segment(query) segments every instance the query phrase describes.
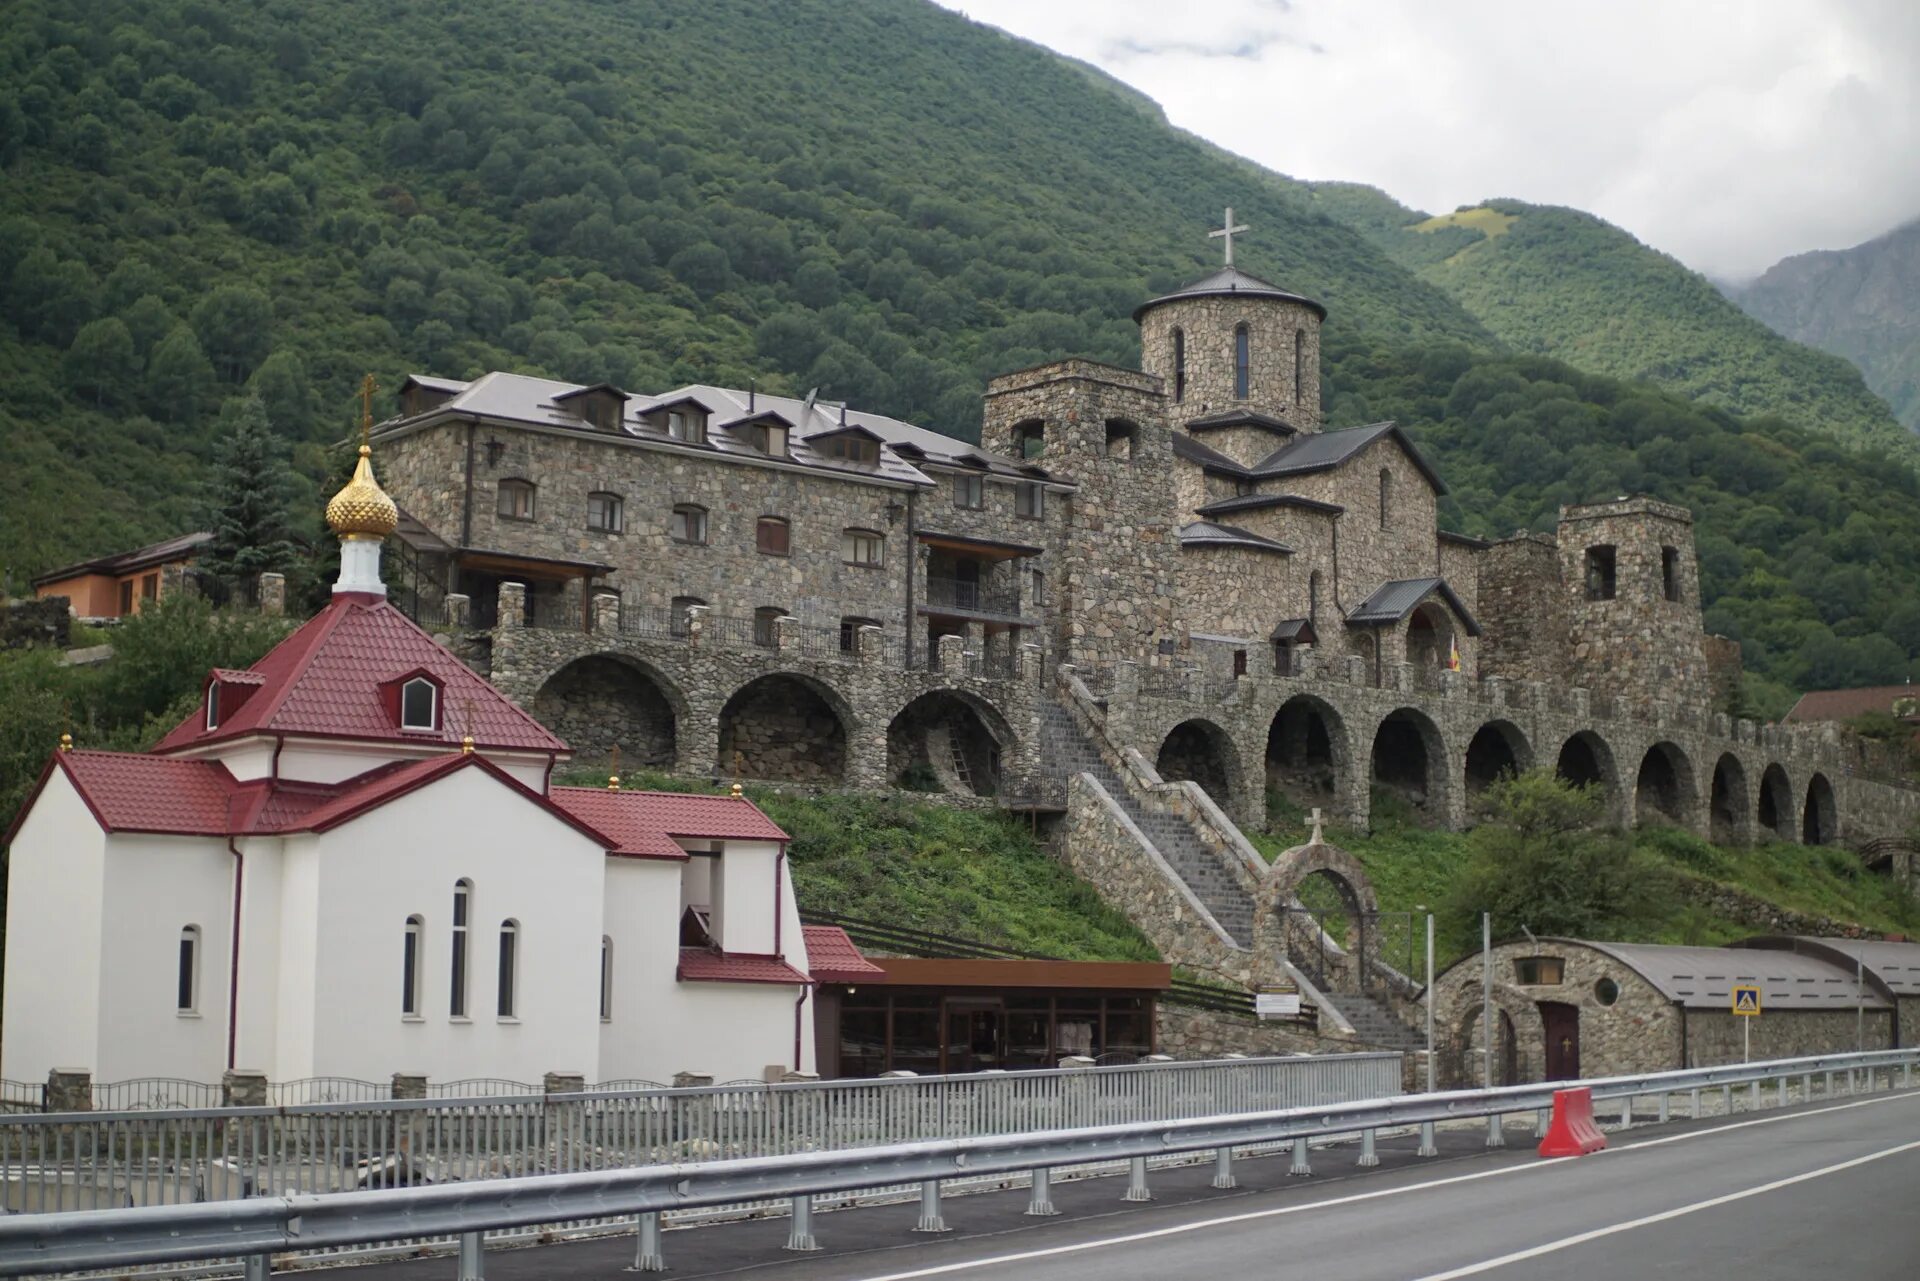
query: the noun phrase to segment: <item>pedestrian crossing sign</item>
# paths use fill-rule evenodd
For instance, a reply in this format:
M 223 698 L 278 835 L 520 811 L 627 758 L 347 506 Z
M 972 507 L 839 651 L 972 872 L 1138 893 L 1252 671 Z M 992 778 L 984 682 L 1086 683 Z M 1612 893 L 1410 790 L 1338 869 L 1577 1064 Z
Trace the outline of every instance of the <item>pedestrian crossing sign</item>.
M 1755 985 L 1741 985 L 1732 988 L 1732 1013 L 1741 1016 L 1757 1016 L 1761 1014 L 1761 989 Z

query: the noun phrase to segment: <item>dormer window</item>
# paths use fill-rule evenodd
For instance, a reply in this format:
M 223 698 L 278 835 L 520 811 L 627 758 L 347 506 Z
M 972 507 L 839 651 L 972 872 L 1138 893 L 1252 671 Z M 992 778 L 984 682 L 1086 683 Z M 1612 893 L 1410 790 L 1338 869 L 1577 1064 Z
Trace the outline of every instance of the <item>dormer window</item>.
M 617 432 L 621 429 L 627 395 L 609 384 L 600 384 L 555 396 L 556 402 L 597 430 L 610 433 Z
M 210 731 L 218 727 L 220 715 L 219 704 L 220 685 L 217 681 L 209 684 L 206 692 L 205 723 L 205 728 Z
M 771 457 L 786 457 L 788 449 L 788 429 L 779 423 L 753 423 L 746 432 L 748 444 L 758 452 Z
M 401 728 L 405 730 L 430 731 L 438 727 L 438 688 L 434 682 L 424 677 L 417 677 L 407 681 L 401 688 Z
M 862 466 L 875 466 L 879 459 L 879 442 L 870 438 L 853 432 L 834 436 L 824 443 L 826 456 L 834 460 Z
M 705 441 L 705 417 L 688 409 L 674 409 L 667 412 L 667 432 L 672 439 L 686 443 L 697 444 Z

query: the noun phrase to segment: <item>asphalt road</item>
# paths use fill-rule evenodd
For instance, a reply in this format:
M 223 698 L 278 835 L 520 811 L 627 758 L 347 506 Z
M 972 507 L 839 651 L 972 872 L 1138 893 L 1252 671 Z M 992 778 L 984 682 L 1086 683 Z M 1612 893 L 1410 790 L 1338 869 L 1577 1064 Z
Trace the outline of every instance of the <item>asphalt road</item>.
M 945 1198 L 946 1235 L 912 1235 L 915 1207 L 893 1206 L 816 1215 L 821 1254 L 786 1254 L 784 1220 L 669 1231 L 663 1241 L 671 1277 L 747 1277 L 757 1281 L 1010 1281 L 1121 1281 L 1199 1277 L 1332 1277 L 1344 1281 L 1440 1281 L 1483 1276 L 1499 1281 L 1636 1281 L 1640 1278 L 1887 1281 L 1920 1277 L 1920 1215 L 1913 1210 L 1912 1189 L 1920 1186 L 1920 1091 L 1640 1129 L 1614 1136 L 1607 1152 L 1575 1160 L 1542 1162 L 1517 1130 L 1505 1151 L 1486 1151 L 1472 1132 L 1443 1136 L 1441 1157 L 1418 1160 L 1407 1143 L 1382 1143 L 1380 1169 L 1356 1171 L 1352 1148 L 1315 1151 L 1313 1178 L 1289 1178 L 1285 1159 L 1238 1162 L 1239 1191 L 1212 1191 L 1204 1167 L 1154 1172 L 1152 1205 L 1120 1204 L 1121 1179 L 1055 1185 L 1058 1219 L 1026 1218 L 1024 1191 Z M 631 1238 L 488 1253 L 488 1281 L 609 1276 L 631 1261 Z M 368 1281 L 425 1281 L 447 1275 L 447 1259 L 356 1269 Z

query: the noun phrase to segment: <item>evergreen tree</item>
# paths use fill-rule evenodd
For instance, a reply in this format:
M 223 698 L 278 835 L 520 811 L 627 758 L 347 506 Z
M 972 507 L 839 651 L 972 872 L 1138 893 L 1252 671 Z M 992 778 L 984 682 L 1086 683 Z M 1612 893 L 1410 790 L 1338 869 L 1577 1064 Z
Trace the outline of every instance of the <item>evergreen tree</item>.
M 203 413 L 215 385 L 214 372 L 191 328 L 180 323 L 155 346 L 148 363 L 146 383 L 147 402 L 155 416 L 171 422 L 190 421 Z
M 263 402 L 269 422 L 276 432 L 289 439 L 298 440 L 307 438 L 313 426 L 313 407 L 311 391 L 304 363 L 296 352 L 283 348 L 267 357 L 247 382 L 247 393 Z
M 286 571 L 299 553 L 288 537 L 288 493 L 291 481 L 282 450 L 269 425 L 265 408 L 257 397 L 251 395 L 226 402 L 218 416 L 222 431 L 209 498 L 208 526 L 214 541 L 199 554 L 201 569 L 230 583 L 251 581 L 264 571 Z

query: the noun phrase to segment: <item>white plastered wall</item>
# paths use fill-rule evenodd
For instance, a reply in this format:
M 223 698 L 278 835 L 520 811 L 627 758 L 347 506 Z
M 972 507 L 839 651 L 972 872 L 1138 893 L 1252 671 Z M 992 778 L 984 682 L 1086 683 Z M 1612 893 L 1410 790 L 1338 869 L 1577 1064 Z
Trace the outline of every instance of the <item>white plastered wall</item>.
M 0 1075 L 10 1080 L 43 1081 L 53 1067 L 97 1068 L 99 1054 L 102 897 L 106 837 L 65 774 L 56 768 L 17 832 L 9 854 L 5 958 L 4 1012 L 0 1016 Z

